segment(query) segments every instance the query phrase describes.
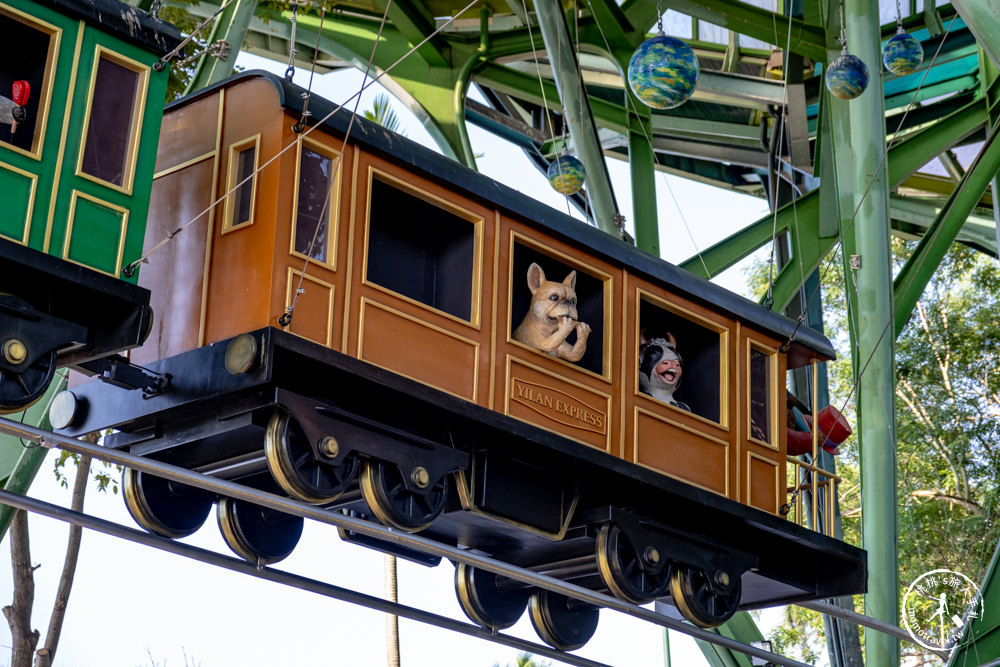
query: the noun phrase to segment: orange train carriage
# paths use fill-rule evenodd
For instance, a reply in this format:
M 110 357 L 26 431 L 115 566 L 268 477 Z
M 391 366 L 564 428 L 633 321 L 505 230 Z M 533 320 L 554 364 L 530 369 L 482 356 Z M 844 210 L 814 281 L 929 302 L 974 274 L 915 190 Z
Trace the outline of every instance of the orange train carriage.
M 788 369 L 833 359 L 834 350 L 821 335 L 692 275 L 358 117 L 344 146 L 349 114 L 342 110 L 308 134 L 298 135 L 303 90 L 269 73 L 247 72 L 171 105 L 164 116 L 146 247 L 207 209 L 211 210 L 142 265 L 140 283 L 150 288 L 158 318 L 147 342 L 131 360 L 167 382 L 161 394 L 126 392 L 95 382 L 75 388 L 57 402 L 56 419 L 70 435 L 116 427 L 107 445 L 366 517 L 641 603 L 670 599 L 689 620 L 708 628 L 741 609 L 865 591 L 865 552 L 785 519 L 778 510 L 787 501 L 783 379 Z M 124 486 L 128 509 L 145 529 L 176 538 L 199 529 L 215 504 L 222 533 L 235 552 L 256 562 L 273 562 L 291 553 L 303 520 L 127 471 Z M 581 646 L 596 629 L 597 610 L 546 592 L 520 589 L 485 572 L 459 566 L 455 585 L 462 607 L 475 622 L 500 629 L 514 623 L 531 600 L 532 621 L 545 641 L 563 650 Z M 574 283 L 574 322 L 587 323 L 563 342 L 586 334 L 585 350 L 573 361 L 540 351 L 515 334 L 531 307 L 538 268 L 552 281 Z M 644 393 L 638 378 L 640 336 L 669 336 L 683 360 L 683 379 L 670 404 Z M 346 538 L 430 564 L 436 559 L 347 533 Z M 334 106 L 314 96 L 309 105 L 314 117 L 324 117 Z

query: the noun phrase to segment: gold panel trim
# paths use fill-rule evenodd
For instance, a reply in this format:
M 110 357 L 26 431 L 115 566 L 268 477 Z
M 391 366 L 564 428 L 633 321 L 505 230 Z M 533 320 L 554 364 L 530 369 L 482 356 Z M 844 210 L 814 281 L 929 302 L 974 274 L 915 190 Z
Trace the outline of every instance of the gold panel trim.
M 87 104 L 77 162 L 75 175 L 127 195 L 132 195 L 139 143 L 145 112 L 145 105 L 148 92 L 150 68 L 137 61 L 98 44 L 95 49 L 87 98 Z M 88 137 L 93 106 L 93 100 L 97 79 L 98 65 L 102 58 L 133 71 L 139 76 L 126 156 L 126 162 L 121 186 L 84 172 L 82 168 L 83 159 Z
M 479 378 L 480 342 L 474 339 L 467 338 L 449 330 L 413 316 L 404 312 L 363 296 L 360 305 L 358 345 L 358 358 L 378 366 L 382 366 L 365 358 L 364 349 L 364 336 L 366 307 L 370 305 L 383 311 L 410 321 L 423 327 L 470 345 L 474 349 L 473 376 L 473 394 L 472 398 L 456 393 L 432 383 L 423 378 L 418 378 L 391 368 L 386 368 L 391 372 L 444 392 L 468 402 L 477 402 L 479 393 Z
M 778 350 L 758 341 L 748 337 L 746 341 L 746 347 L 744 351 L 746 356 L 745 387 L 743 392 L 746 402 L 746 419 L 745 424 L 747 440 L 760 446 L 780 453 L 780 435 L 777 429 L 779 424 L 778 415 Z M 770 382 L 769 410 L 770 430 L 774 444 L 768 443 L 751 436 L 749 400 L 750 402 L 750 354 L 753 349 L 768 355 Z
M 711 436 L 685 425 L 666 418 L 656 413 L 637 406 L 633 414 L 633 429 L 634 437 L 632 462 L 643 467 L 654 471 L 658 473 L 678 480 L 716 494 L 731 498 L 730 457 L 730 443 L 723 439 Z M 721 446 L 725 449 L 725 492 L 723 495 L 717 490 L 644 464 L 639 461 L 638 424 L 640 413 L 647 416 L 698 436 L 703 439 Z
M 1 161 L 0 162 L 0 168 L 29 179 L 31 183 L 23 234 L 21 239 L 19 240 L 4 236 L 4 238 L 9 238 L 18 242 L 23 245 L 27 245 L 30 237 L 30 233 L 35 201 L 37 193 L 38 176 L 37 175 Z
M 720 421 L 716 422 L 691 412 L 687 413 L 707 423 L 725 430 L 730 431 L 729 419 L 730 397 L 731 392 L 729 363 L 730 359 L 730 329 L 677 304 L 657 296 L 637 286 L 634 316 L 636 320 L 636 332 L 642 331 L 638 319 L 642 302 L 645 301 L 714 332 L 719 335 L 719 397 Z M 633 377 L 632 387 L 633 395 L 653 401 L 659 404 L 668 405 L 640 391 L 638 383 L 638 371 L 636 367 Z
M 291 305 L 298 283 L 298 277 L 302 277 L 304 281 L 309 281 L 329 289 L 330 293 L 328 308 L 327 335 L 325 341 L 320 341 L 292 331 L 287 326 L 283 329 L 307 340 L 311 340 L 327 347 L 332 347 L 331 341 L 333 337 L 334 321 L 334 313 L 336 285 L 311 276 L 289 266 L 287 280 L 286 299 L 285 304 L 286 308 Z
M 209 199 L 211 203 L 208 211 L 205 259 L 203 273 L 201 303 L 198 338 L 200 346 L 204 346 L 207 333 L 208 303 L 210 276 L 214 245 L 214 225 L 216 216 L 222 144 L 223 124 L 225 112 L 226 89 L 219 89 L 217 109 L 217 124 L 215 130 L 215 150 L 211 153 L 212 159 L 212 184 Z
M 354 285 L 354 276 L 353 271 L 355 254 L 353 250 L 357 225 L 357 205 L 359 185 L 358 174 L 360 167 L 360 157 L 356 148 L 349 151 L 345 143 L 344 153 L 352 155 L 352 187 L 350 193 L 350 216 L 347 229 L 347 249 L 346 254 L 344 307 L 342 317 L 342 351 L 348 352 L 352 303 L 352 292 Z
M 1 2 L 0 13 L 39 31 L 50 37 L 43 77 L 44 86 L 42 90 L 37 92 L 40 96 L 38 108 L 38 117 L 42 120 L 37 126 L 30 151 L 2 142 L 4 149 L 17 153 L 36 160 L 40 160 L 44 149 L 44 143 L 54 86 L 54 69 L 57 64 L 63 29 Z M 72 97 L 68 97 L 67 108 L 72 106 Z M 75 78 L 70 82 L 70 90 L 72 93 Z
M 506 338 L 508 343 L 537 354 L 542 354 L 561 364 L 610 383 L 612 379 L 611 346 L 611 321 L 613 305 L 611 294 L 614 280 L 613 276 L 575 257 L 550 247 L 517 231 L 512 229 L 510 233 L 509 261 L 508 272 L 511 278 L 508 285 Z M 514 248 L 518 243 L 566 264 L 573 270 L 581 271 L 601 281 L 603 302 L 603 330 L 602 373 L 596 373 L 577 364 L 544 353 L 513 339 L 512 334 L 514 327 L 513 316 L 510 305 L 513 301 L 514 282 L 517 278 L 513 273 Z
M 213 157 L 216 155 L 216 151 L 213 150 L 161 171 L 154 174 L 153 179 L 154 181 L 204 161 Z
M 260 159 L 260 144 L 261 134 L 260 133 L 229 145 L 229 149 L 223 219 L 221 234 L 224 234 L 251 226 L 255 221 L 258 170 Z M 236 196 L 236 190 L 240 184 L 236 181 L 239 177 L 237 172 L 239 154 L 251 146 L 254 148 L 254 160 L 252 172 L 248 180 L 251 190 L 249 219 L 245 222 L 234 224 L 232 219 L 236 212 L 235 200 Z
M 570 378 L 557 374 L 517 357 L 507 354 L 506 359 L 506 374 L 504 406 L 504 414 L 516 418 L 511 412 L 511 405 L 513 390 L 513 381 L 512 368 L 513 364 L 517 364 L 564 383 L 578 387 L 592 395 L 602 398 L 605 402 L 606 432 L 598 434 L 604 435 L 605 445 L 603 450 L 611 454 L 611 432 L 610 423 L 613 417 L 612 410 L 612 397 L 610 393 L 606 393 Z M 594 446 L 590 443 L 559 431 L 559 435 L 581 443 L 590 447 Z M 547 416 L 552 417 L 546 413 L 539 413 Z
M 111 276 L 118 277 L 122 269 L 125 235 L 128 225 L 130 210 L 77 190 L 72 190 L 66 233 L 61 258 L 71 262 Z M 71 244 L 77 203 L 80 199 L 83 199 L 122 214 L 119 235 L 119 241 L 116 256 L 115 272 L 110 273 L 86 264 L 74 260 L 68 257 L 69 249 Z
M 750 459 L 756 459 L 769 465 L 774 468 L 774 478 L 775 502 L 776 514 L 781 505 L 781 494 L 784 489 L 781 490 L 779 463 L 753 452 L 748 452 L 746 470 L 746 495 L 745 504 L 756 508 L 751 497 L 752 492 Z
M 369 164 L 367 179 L 368 198 L 365 205 L 364 244 L 362 250 L 362 284 L 397 297 L 441 316 L 478 330 L 481 328 L 481 315 L 483 256 L 483 229 L 485 222 L 483 217 L 452 202 L 430 193 L 413 184 L 392 175 Z M 466 320 L 371 282 L 367 278 L 367 263 L 370 235 L 372 184 L 375 178 L 435 206 L 443 209 L 473 224 L 474 244 L 470 312 L 470 319 Z
M 292 200 L 289 253 L 294 256 L 336 271 L 338 243 L 340 224 L 340 207 L 342 192 L 343 153 L 320 142 L 309 138 L 300 138 L 297 143 L 294 187 Z M 327 246 L 327 261 L 317 260 L 295 250 L 296 241 L 300 175 L 303 146 L 332 160 L 336 168 L 332 180 L 327 211 L 329 223 Z

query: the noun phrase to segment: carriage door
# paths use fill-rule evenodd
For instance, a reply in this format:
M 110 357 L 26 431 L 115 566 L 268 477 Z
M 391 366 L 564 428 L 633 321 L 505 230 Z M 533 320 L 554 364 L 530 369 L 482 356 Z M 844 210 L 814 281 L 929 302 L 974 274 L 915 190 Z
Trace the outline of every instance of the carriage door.
M 742 503 L 776 514 L 783 501 L 785 490 L 785 423 L 779 417 L 783 415 L 785 359 L 778 351 L 779 342 L 741 327 L 739 351 L 739 376 L 740 478 Z

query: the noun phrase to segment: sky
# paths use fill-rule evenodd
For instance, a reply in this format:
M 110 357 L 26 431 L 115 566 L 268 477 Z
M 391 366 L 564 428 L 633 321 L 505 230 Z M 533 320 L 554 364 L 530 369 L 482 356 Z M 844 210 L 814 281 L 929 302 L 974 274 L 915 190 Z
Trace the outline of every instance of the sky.
M 308 665 L 385 665 L 385 616 L 378 612 L 231 572 L 86 530 L 55 667 L 202 667 Z M 657 176 L 657 200 L 665 260 L 679 262 L 767 213 L 767 202 L 662 174 Z M 307 521 L 302 539 L 291 556 L 273 567 L 372 595 L 383 595 L 383 558 L 380 553 L 341 542 L 334 529 Z M 517 650 L 402 619 L 400 624 L 402 663 L 405 667 L 489 667 L 514 663 Z M 663 629 L 604 609 L 596 635 L 578 654 L 612 665 L 635 667 L 662 667 L 665 663 Z M 544 175 L 532 167 L 519 149 L 470 124 L 469 131 L 480 171 L 565 212 L 565 199 L 550 188 Z M 32 514 L 30 524 L 36 591 L 33 623 L 44 635 L 61 568 L 68 525 Z M 432 569 L 399 560 L 399 602 L 465 621 L 454 594 L 452 565 L 445 563 Z M 100 494 L 91 485 L 85 509 L 86 513 L 134 527 L 119 493 Z M 352 71 L 316 76 L 315 93 L 339 102 L 361 87 L 361 73 Z M 51 453 L 28 495 L 68 507 L 70 490 L 60 488 L 53 475 Z M 695 667 L 707 664 L 691 639 L 671 631 L 671 655 L 674 666 Z M 608 161 L 619 206 L 632 224 L 627 162 Z M 182 541 L 229 555 L 212 514 L 203 529 Z M 408 138 L 433 147 L 430 136 L 402 104 L 392 100 Z M 12 580 L 6 540 L 0 548 L 0 605 L 11 600 Z M 243 54 L 238 64 L 247 69 L 265 67 L 282 74 L 286 66 Z M 526 615 L 506 633 L 538 642 Z M 718 282 L 742 294 L 742 270 L 734 267 Z M 0 666 L 9 662 L 10 629 L 0 626 Z M 363 95 L 359 110 L 369 109 L 380 87 L 375 85 Z M 296 81 L 305 84 L 308 72 L 298 69 Z M 774 624 L 774 613 L 764 622 Z

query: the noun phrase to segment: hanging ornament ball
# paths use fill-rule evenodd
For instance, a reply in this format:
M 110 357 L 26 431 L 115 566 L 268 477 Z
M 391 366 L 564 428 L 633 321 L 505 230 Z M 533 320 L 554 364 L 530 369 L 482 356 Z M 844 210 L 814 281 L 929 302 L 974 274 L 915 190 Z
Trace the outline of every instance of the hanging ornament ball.
M 825 76 L 826 86 L 831 93 L 840 99 L 851 100 L 861 95 L 867 88 L 869 81 L 869 73 L 866 64 L 859 58 L 847 52 L 846 47 L 841 55 L 832 61 L 828 67 Z
M 900 76 L 904 76 L 910 74 L 916 70 L 922 62 L 924 55 L 923 48 L 918 40 L 901 28 L 885 45 L 883 51 L 883 63 L 889 71 Z
M 582 162 L 574 156 L 568 155 L 560 155 L 548 165 L 547 177 L 552 188 L 564 195 L 573 195 L 582 188 L 585 178 L 585 171 Z
M 629 83 L 633 91 L 642 102 L 655 109 L 669 109 L 681 105 L 691 97 L 698 81 L 700 70 L 698 60 L 692 49 L 682 41 L 662 33 L 644 42 L 636 49 L 629 62 L 627 75 Z

